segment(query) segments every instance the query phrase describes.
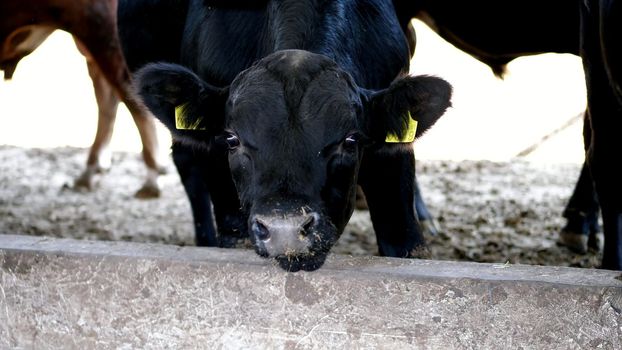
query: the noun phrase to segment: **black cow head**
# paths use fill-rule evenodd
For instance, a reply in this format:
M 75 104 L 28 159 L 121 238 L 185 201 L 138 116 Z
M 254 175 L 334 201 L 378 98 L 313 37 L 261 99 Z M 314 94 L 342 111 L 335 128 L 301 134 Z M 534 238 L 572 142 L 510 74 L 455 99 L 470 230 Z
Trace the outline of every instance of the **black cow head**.
M 265 257 L 275 257 L 286 270 L 314 270 L 322 265 L 329 250 L 343 230 L 352 213 L 359 166 L 365 145 L 384 142 L 388 133 L 403 135 L 409 124 L 409 114 L 418 121 L 417 136 L 428 129 L 443 113 L 450 104 L 451 86 L 442 79 L 430 77 L 405 77 L 396 81 L 386 90 L 372 91 L 358 87 L 350 76 L 325 56 L 297 50 L 275 52 L 239 74 L 228 88 L 216 88 L 206 83 L 189 70 L 177 65 L 156 64 L 145 67 L 137 75 L 138 90 L 148 107 L 171 131 L 178 141 L 214 149 L 219 143 L 228 149 L 230 170 L 242 204 L 249 214 L 248 223 L 249 233 L 258 254 Z

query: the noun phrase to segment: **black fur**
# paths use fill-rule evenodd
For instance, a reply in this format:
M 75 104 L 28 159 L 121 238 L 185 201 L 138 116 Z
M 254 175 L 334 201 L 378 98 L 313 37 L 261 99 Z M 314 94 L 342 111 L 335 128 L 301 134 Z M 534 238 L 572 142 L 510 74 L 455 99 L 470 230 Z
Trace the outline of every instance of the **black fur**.
M 488 1 L 475 1 L 461 2 L 438 0 L 393 0 L 400 24 L 410 40 L 412 51 L 416 43 L 416 36 L 409 24 L 413 17 L 420 19 L 446 40 L 489 66 L 497 77 L 503 78 L 507 63 L 518 57 L 548 52 L 567 53 L 582 56 L 588 85 L 588 109 L 586 113 L 583 135 L 587 156 L 573 193 L 563 213 L 568 222 L 562 230 L 566 234 L 570 233 L 589 235 L 588 247 L 599 248 L 594 238 L 599 229 L 599 197 L 607 198 L 607 203 L 601 204 L 609 213 L 602 213 L 605 224 L 606 246 L 603 261 L 603 267 L 620 269 L 622 265 L 622 226 L 619 222 L 620 204 L 620 185 L 612 177 L 616 172 L 610 169 L 610 153 L 621 148 L 609 135 L 611 131 L 618 133 L 621 127 L 614 122 L 620 120 L 619 113 L 622 102 L 622 91 L 620 87 L 622 50 L 614 38 L 622 31 L 620 25 L 619 1 L 605 0 L 528 0 L 503 2 L 503 6 L 495 5 Z M 598 195 L 593 183 L 602 184 Z M 598 126 L 598 130 L 592 130 L 592 126 Z M 594 141 L 594 134 L 599 141 Z
M 180 62 L 181 46 L 190 0 L 119 0 L 118 7 L 118 20 L 119 34 L 128 67 L 133 72 L 147 63 L 160 61 L 171 62 Z
M 163 64 L 147 66 L 137 74 L 138 90 L 155 115 L 171 129 L 176 140 L 200 145 L 210 154 L 229 154 L 210 167 L 193 166 L 192 155 L 183 147 L 175 147 L 174 152 L 183 182 L 193 204 L 197 237 L 206 237 L 205 242 L 214 242 L 214 234 L 206 217 L 210 214 L 202 203 L 211 191 L 215 210 L 227 198 L 239 199 L 239 208 L 227 210 L 227 220 L 217 220 L 221 241 L 230 232 L 250 232 L 258 253 L 263 256 L 273 256 L 288 270 L 315 269 L 321 266 L 329 249 L 342 231 L 352 212 L 355 189 L 365 146 L 369 140 L 377 142 L 367 168 L 376 169 L 374 162 L 392 164 L 398 170 L 370 186 L 385 187 L 382 195 L 373 197 L 385 209 L 402 206 L 401 210 L 390 210 L 374 218 L 382 254 L 406 257 L 416 255 L 423 243 L 412 200 L 414 170 L 412 151 L 387 152 L 383 149 L 404 149 L 398 145 L 382 145 L 388 131 L 403 134 L 405 112 L 410 111 L 421 120 L 421 131 L 432 125 L 449 105 L 451 86 L 437 78 L 402 78 L 391 84 L 408 66 L 408 49 L 389 0 L 340 0 L 336 1 L 280 0 L 267 1 L 265 6 L 208 7 L 204 1 L 191 0 L 181 46 L 180 63 L 188 68 Z M 301 223 L 302 239 L 294 232 L 288 242 L 277 244 L 282 235 L 271 240 L 255 239 L 255 235 L 266 236 L 267 226 L 276 233 L 284 224 L 268 224 L 283 218 Z M 201 118 L 204 131 L 181 131 L 174 128 L 173 109 L 183 103 L 190 118 Z M 213 178 L 225 179 L 228 172 L 236 189 L 211 183 Z M 195 155 L 196 164 L 207 161 L 205 156 Z M 228 152 L 214 146 L 228 145 Z M 378 177 L 373 170 L 365 178 Z M 213 86 L 230 86 L 224 90 Z
M 527 0 L 498 2 L 498 3 L 483 0 L 471 1 L 436 0 L 393 0 L 399 22 L 406 34 L 414 34 L 408 27 L 412 18 L 418 18 L 427 24 L 445 40 L 489 66 L 497 76 L 503 77 L 507 63 L 518 57 L 550 52 L 579 54 L 579 5 L 584 0 Z
M 622 270 L 622 181 L 622 168 L 614 164 L 621 159 L 622 147 L 622 139 L 619 135 L 622 131 L 622 92 L 619 87 L 622 82 L 622 46 L 619 40 L 619 34 L 622 29 L 622 5 L 619 1 L 609 0 L 586 0 L 581 2 L 581 51 L 586 76 L 588 95 L 588 118 L 591 128 L 590 142 L 587 154 L 587 160 L 601 207 L 605 240 L 602 267 L 607 269 Z

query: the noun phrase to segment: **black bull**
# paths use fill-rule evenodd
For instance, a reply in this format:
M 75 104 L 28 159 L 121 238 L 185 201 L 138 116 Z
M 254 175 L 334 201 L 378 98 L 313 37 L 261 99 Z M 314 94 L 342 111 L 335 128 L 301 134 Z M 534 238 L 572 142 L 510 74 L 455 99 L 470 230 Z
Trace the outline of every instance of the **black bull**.
M 564 212 L 568 221 L 561 234 L 561 242 L 579 251 L 585 251 L 588 246 L 597 247 L 594 234 L 598 231 L 599 200 L 603 216 L 605 243 L 602 268 L 622 270 L 622 177 L 622 173 L 614 163 L 620 159 L 622 122 L 622 94 L 620 89 L 621 45 L 613 39 L 622 32 L 620 22 L 622 18 L 619 1 L 613 0 L 533 0 L 505 2 L 496 4 L 486 1 L 459 2 L 415 0 L 393 0 L 403 30 L 410 34 L 409 41 L 413 49 L 416 42 L 414 32 L 409 25 L 413 17 L 421 19 L 446 40 L 490 66 L 497 76 L 502 76 L 508 62 L 520 56 L 549 52 L 580 54 L 583 60 L 588 92 L 588 104 L 584 127 L 584 138 L 586 149 L 586 160 L 574 192 Z
M 173 156 L 192 205 L 198 244 L 226 246 L 238 238 L 249 235 L 259 255 L 275 258 L 287 270 L 314 270 L 322 265 L 329 250 L 343 230 L 352 213 L 356 184 L 360 184 L 366 195 L 381 255 L 400 257 L 420 256 L 424 242 L 414 206 L 414 157 L 410 144 L 385 142 L 389 133 L 403 137 L 414 130 L 411 117 L 418 121 L 417 137 L 429 128 L 450 104 L 451 86 L 439 78 L 400 76 L 408 70 L 409 58 L 407 44 L 390 1 L 285 1 L 269 1 L 241 10 L 227 7 L 209 7 L 201 0 L 190 1 L 181 41 L 180 65 L 152 64 L 137 73 L 137 88 L 151 110 L 172 132 L 174 137 Z M 214 207 L 218 236 L 211 221 L 210 198 Z

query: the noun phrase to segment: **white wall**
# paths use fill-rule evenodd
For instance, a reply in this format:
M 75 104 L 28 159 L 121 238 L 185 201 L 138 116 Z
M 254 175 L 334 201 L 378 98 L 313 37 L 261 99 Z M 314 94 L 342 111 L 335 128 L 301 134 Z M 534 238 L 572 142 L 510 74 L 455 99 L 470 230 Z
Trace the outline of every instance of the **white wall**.
M 508 160 L 585 109 L 585 89 L 580 59 L 574 56 L 550 54 L 518 59 L 509 65 L 509 73 L 505 80 L 495 78 L 489 68 L 443 41 L 420 22 L 415 21 L 418 45 L 412 68 L 413 74 L 434 74 L 446 79 L 454 85 L 453 107 L 432 130 L 417 142 L 416 151 L 418 159 L 475 159 Z M 57 31 L 35 52 L 20 63 L 12 81 L 0 83 L 0 143 L 26 147 L 89 146 L 95 133 L 97 109 L 84 59 L 76 50 L 70 35 Z M 527 158 L 534 161 L 581 162 L 583 158 L 580 121 L 545 143 Z M 119 110 L 112 149 L 139 152 L 141 147 L 138 135 L 127 109 L 123 105 Z M 159 128 L 162 152 L 168 152 L 170 137 L 164 127 Z

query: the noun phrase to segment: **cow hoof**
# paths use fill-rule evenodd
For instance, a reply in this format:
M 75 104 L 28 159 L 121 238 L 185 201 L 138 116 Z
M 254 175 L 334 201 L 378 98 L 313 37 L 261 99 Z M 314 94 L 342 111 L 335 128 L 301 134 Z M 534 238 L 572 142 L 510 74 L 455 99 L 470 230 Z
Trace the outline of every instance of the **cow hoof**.
M 73 190 L 81 192 L 85 192 L 92 191 L 95 187 L 94 174 L 88 171 L 83 172 L 80 176 L 75 179 L 72 188 Z
M 588 249 L 588 235 L 566 231 L 567 230 L 562 230 L 558 241 L 561 245 L 565 246 L 572 251 L 579 254 L 586 254 Z
M 602 251 L 604 246 L 604 235 L 602 232 L 596 233 L 592 232 L 589 236 L 587 244 L 589 250 L 593 251 L 598 252 Z
M 94 188 L 92 178 L 86 178 L 81 176 L 75 179 L 73 184 L 72 189 L 78 191 L 90 191 Z
M 438 223 L 433 219 L 426 219 L 428 220 L 424 220 L 420 221 L 422 232 L 424 236 L 437 236 L 440 231 Z
M 152 199 L 159 198 L 161 193 L 161 192 L 158 186 L 150 183 L 146 183 L 135 193 L 134 197 L 140 199 Z
M 158 183 L 159 169 L 147 168 L 147 172 L 145 181 L 143 185 L 135 194 L 135 198 L 142 199 L 150 199 L 159 198 L 161 192 Z
M 110 167 L 104 167 L 97 165 L 87 165 L 86 169 L 75 179 L 72 189 L 79 191 L 92 191 L 95 187 L 95 178 L 97 174 L 102 174 L 108 171 Z

